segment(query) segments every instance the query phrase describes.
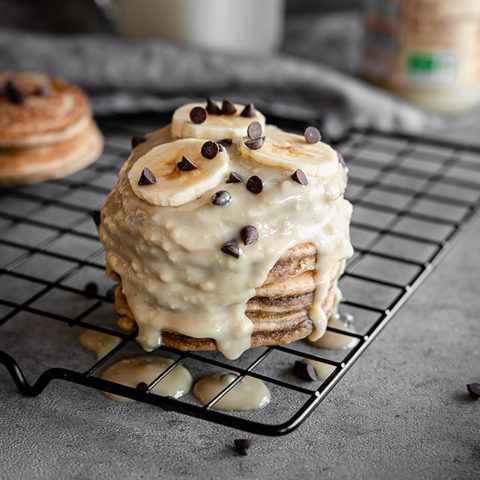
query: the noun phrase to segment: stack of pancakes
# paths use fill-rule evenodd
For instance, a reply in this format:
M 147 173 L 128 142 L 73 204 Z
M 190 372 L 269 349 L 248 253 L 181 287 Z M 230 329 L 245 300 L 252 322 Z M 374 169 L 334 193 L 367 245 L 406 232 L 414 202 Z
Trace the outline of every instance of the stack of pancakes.
M 92 118 L 89 102 L 84 92 L 78 88 L 57 78 L 41 74 L 0 72 L 0 185 L 22 184 L 65 176 L 89 165 L 100 155 L 103 145 L 102 137 Z
M 314 279 L 316 256 L 316 247 L 311 243 L 303 243 L 290 248 L 283 254 L 270 271 L 263 285 L 256 289 L 256 296 L 248 301 L 245 313 L 252 322 L 254 327 L 251 339 L 251 348 L 270 345 L 286 344 L 307 336 L 313 331 L 313 323 L 309 318 L 307 312 L 312 303 L 316 286 Z M 195 338 L 171 332 L 163 331 L 162 336 L 163 344 L 180 350 L 217 350 L 215 340 L 208 338 Z M 115 309 L 121 317 L 118 325 L 125 329 L 132 329 L 135 325 L 132 314 L 119 284 L 116 290 L 115 297 Z M 340 273 L 340 262 L 330 271 L 330 282 L 329 289 L 322 307 L 328 319 L 334 306 L 335 296 L 335 282 Z M 119 281 L 118 275 L 110 271 L 109 275 Z

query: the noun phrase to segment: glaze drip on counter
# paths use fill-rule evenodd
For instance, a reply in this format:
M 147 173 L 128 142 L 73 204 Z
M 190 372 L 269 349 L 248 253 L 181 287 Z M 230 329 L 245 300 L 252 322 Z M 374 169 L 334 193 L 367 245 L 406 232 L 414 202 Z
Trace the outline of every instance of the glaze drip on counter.
M 282 130 L 267 125 L 264 130 L 269 150 L 245 153 L 247 123 L 243 117 L 244 137 L 235 136 L 238 131 L 228 126 L 227 135 L 222 132 L 222 124 L 211 134 L 218 138 L 232 138 L 232 144 L 221 148 L 221 158 L 228 162 L 228 168 L 216 186 L 191 199 L 175 206 L 161 206 L 149 203 L 145 198 L 164 199 L 158 174 L 156 184 L 142 187 L 150 190 L 142 198 L 135 193 L 129 173 L 136 162 L 148 158 L 148 153 L 157 146 L 177 140 L 169 126 L 147 135 L 146 140 L 137 146 L 122 168 L 114 188 L 101 210 L 102 220 L 99 230 L 100 237 L 106 248 L 107 270 L 121 278 L 121 288 L 139 330 L 138 340 L 146 350 L 152 350 L 162 343 L 162 331 L 174 332 L 192 337 L 214 339 L 218 348 L 227 358 L 236 359 L 249 348 L 253 325 L 245 313 L 246 304 L 264 282 L 270 270 L 285 251 L 296 244 L 312 242 L 317 250 L 315 278 L 316 288 L 313 302 L 308 314 L 314 325 L 310 340 L 318 340 L 325 332 L 327 321 L 322 305 L 330 285 L 330 270 L 353 254 L 349 237 L 350 203 L 342 198 L 347 179 L 346 171 L 338 161 L 336 152 L 325 144 L 308 145 L 303 138 L 294 146 L 291 133 L 282 141 Z M 231 171 L 246 179 L 257 176 L 263 181 L 263 190 L 257 194 L 247 190 L 245 182 L 228 183 Z M 164 179 L 173 182 L 176 175 L 191 175 L 192 181 L 202 182 L 201 164 L 214 161 L 197 157 L 201 167 L 191 172 L 170 173 Z M 259 238 L 255 243 L 244 245 L 241 239 L 242 228 L 250 225 L 255 227 Z M 292 175 L 303 163 L 315 174 L 307 174 L 309 184 L 303 185 L 292 179 Z M 212 205 L 212 196 L 221 189 L 231 194 L 231 202 L 222 206 Z M 238 257 L 222 252 L 222 247 L 234 240 L 238 245 Z M 261 158 L 274 151 L 278 158 L 266 165 Z M 308 153 L 308 147 L 314 148 L 319 165 L 314 165 Z M 175 132 L 185 132 L 184 128 L 175 127 Z M 294 148 L 303 149 L 297 157 Z M 213 119 L 208 125 L 209 130 L 214 124 Z M 203 191 L 195 185 L 194 192 Z M 255 152 L 261 153 L 256 162 Z

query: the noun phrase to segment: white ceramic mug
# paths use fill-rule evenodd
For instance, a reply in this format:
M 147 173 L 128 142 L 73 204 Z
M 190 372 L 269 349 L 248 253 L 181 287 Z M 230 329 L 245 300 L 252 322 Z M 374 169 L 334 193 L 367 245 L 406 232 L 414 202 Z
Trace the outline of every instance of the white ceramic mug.
M 274 51 L 282 41 L 284 17 L 284 0 L 97 0 L 98 4 L 105 6 L 115 21 L 120 35 L 130 38 L 160 37 L 177 43 L 215 50 L 262 55 Z

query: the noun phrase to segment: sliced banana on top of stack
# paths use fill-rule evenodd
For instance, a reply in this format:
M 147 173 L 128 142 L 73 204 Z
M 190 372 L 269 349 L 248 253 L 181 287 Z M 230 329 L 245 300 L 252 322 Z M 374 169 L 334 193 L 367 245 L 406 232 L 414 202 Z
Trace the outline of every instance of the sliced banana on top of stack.
M 231 139 L 236 142 L 247 135 L 247 128 L 254 121 L 258 121 L 265 128 L 265 117 L 250 104 L 245 106 L 237 104 L 233 104 L 225 99 L 221 105 L 208 98 L 206 106 L 196 103 L 187 104 L 179 108 L 174 112 L 171 129 L 173 136 L 179 138 L 199 138 L 217 141 L 224 139 Z
M 136 161 L 133 165 L 128 175 L 131 186 L 136 196 L 152 205 L 161 206 L 179 206 L 194 200 L 219 184 L 227 173 L 229 158 L 227 151 L 214 142 L 191 138 L 178 140 L 154 147 Z
M 327 176 L 333 174 L 338 167 L 338 159 L 336 151 L 326 144 L 319 141 L 313 143 L 309 143 L 304 136 L 286 132 L 274 126 L 268 126 L 265 131 L 264 136 L 260 142 L 255 142 L 246 137 L 239 144 L 239 149 L 242 155 L 264 165 L 284 168 L 293 172 L 297 169 L 301 169 L 306 175 L 319 176 Z

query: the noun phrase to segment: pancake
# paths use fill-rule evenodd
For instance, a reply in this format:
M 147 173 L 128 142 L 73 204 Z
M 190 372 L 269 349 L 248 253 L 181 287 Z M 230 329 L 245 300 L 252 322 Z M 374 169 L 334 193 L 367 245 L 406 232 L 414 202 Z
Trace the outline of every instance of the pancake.
M 0 95 L 0 148 L 21 148 L 49 144 L 59 142 L 71 137 L 84 130 L 91 120 L 91 113 L 88 99 L 84 92 L 75 86 L 57 78 L 38 73 L 12 72 L 0 72 L 0 87 L 2 95 Z M 9 81 L 13 83 L 16 90 L 20 92 L 21 100 L 12 102 L 12 95 L 8 95 L 7 86 Z
M 272 345 L 285 344 L 307 337 L 313 330 L 314 326 L 307 313 L 312 304 L 316 285 L 314 281 L 315 259 L 316 253 L 314 245 L 310 243 L 303 243 L 288 249 L 280 258 L 270 271 L 264 284 L 256 289 L 257 295 L 248 301 L 245 313 L 254 325 L 250 348 Z M 173 332 L 162 331 L 162 341 L 164 345 L 181 350 L 217 350 L 215 340 L 208 338 L 195 338 Z M 122 293 L 120 284 L 117 288 L 115 294 L 115 308 L 121 319 L 118 323 L 120 327 L 131 331 L 135 326 L 133 316 L 126 299 Z M 335 299 L 335 284 L 340 272 L 340 265 L 336 265 L 330 273 L 330 283 L 327 295 L 322 306 L 325 315 L 329 317 L 334 307 Z M 109 275 L 119 280 L 119 277 L 110 271 Z
M 7 149 L 0 149 L 0 186 L 29 183 L 61 177 L 82 169 L 92 163 L 100 155 L 103 145 L 103 139 L 95 123 L 91 120 L 83 129 L 72 137 L 57 143 L 24 149 L 11 148 Z

